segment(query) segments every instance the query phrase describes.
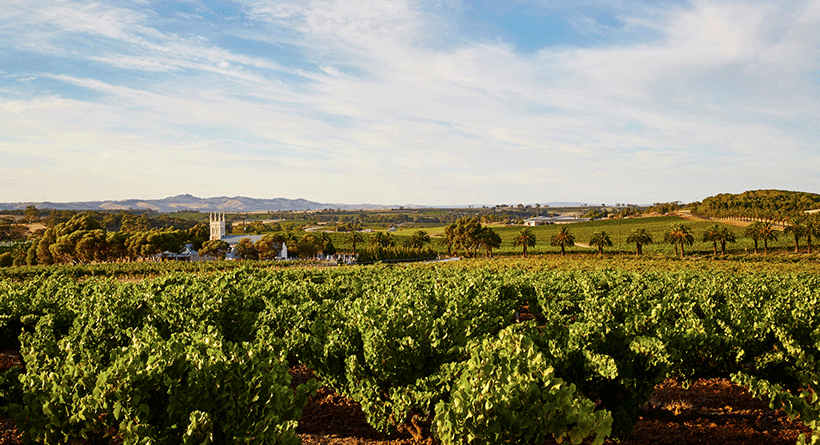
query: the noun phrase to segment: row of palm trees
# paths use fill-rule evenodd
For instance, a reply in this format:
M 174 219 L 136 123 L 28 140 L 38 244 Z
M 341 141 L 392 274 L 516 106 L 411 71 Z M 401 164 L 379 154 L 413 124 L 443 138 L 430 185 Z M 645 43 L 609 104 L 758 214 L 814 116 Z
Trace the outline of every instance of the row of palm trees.
M 755 253 L 759 253 L 759 242 L 763 241 L 764 253 L 768 253 L 768 243 L 779 239 L 780 232 L 771 222 L 755 222 L 746 227 L 743 235 L 753 240 Z M 664 234 L 664 242 L 674 246 L 676 256 L 683 257 L 685 253 L 685 247 L 694 245 L 695 237 L 688 225 L 681 223 L 672 223 Z M 712 243 L 714 254 L 718 255 L 718 244 L 722 255 L 726 255 L 726 243 L 735 243 L 737 239 L 735 233 L 724 225 L 714 224 L 706 228 L 702 235 L 702 241 Z M 795 253 L 799 252 L 799 239 L 807 238 L 808 252 L 811 253 L 811 245 L 812 237 L 820 238 L 820 225 L 804 224 L 794 224 L 786 226 L 784 233 L 793 235 L 795 240 Z M 636 256 L 643 255 L 643 246 L 653 244 L 654 240 L 648 230 L 644 228 L 637 228 L 632 230 L 625 242 L 636 245 Z M 575 237 L 570 231 L 566 225 L 550 238 L 551 246 L 560 247 L 562 256 L 566 255 L 566 248 L 575 245 L 576 241 Z M 595 231 L 589 241 L 589 246 L 598 248 L 598 253 L 602 255 L 605 247 L 612 247 L 613 243 L 610 236 L 604 231 Z M 523 255 L 527 256 L 527 247 L 534 247 L 536 239 L 531 229 L 522 229 L 514 240 L 514 246 L 523 246 Z

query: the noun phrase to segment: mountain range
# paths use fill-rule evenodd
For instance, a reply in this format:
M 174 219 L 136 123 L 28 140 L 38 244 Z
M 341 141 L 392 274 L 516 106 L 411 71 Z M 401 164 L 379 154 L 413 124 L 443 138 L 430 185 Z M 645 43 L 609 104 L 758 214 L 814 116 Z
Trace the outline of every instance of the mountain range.
M 284 198 L 262 199 L 243 197 L 221 197 L 201 198 L 186 194 L 161 199 L 131 199 L 115 201 L 94 201 L 61 203 L 47 202 L 0 203 L 0 209 L 7 210 L 24 209 L 29 205 L 33 205 L 39 209 L 72 210 L 152 210 L 163 213 L 182 211 L 223 212 L 241 212 L 294 211 L 303 211 L 327 209 L 375 209 L 398 208 L 393 206 L 366 204 L 351 205 L 341 204 L 327 204 L 309 201 L 304 199 L 288 199 Z

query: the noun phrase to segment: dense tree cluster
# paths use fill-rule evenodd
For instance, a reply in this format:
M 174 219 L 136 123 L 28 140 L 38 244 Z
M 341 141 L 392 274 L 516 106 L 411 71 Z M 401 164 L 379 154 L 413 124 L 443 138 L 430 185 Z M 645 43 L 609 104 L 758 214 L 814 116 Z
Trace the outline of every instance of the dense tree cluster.
M 40 265 L 70 263 L 88 263 L 95 262 L 144 259 L 158 255 L 164 252 L 179 252 L 186 243 L 192 243 L 197 249 L 208 235 L 208 228 L 203 224 L 193 226 L 186 230 L 170 227 L 162 229 L 153 228 L 129 231 L 108 231 L 99 220 L 95 219 L 96 212 L 74 213 L 69 219 L 50 226 L 39 236 L 35 237 L 19 248 L 12 263 L 18 265 Z M 49 215 L 61 219 L 63 214 Z
M 736 218 L 750 220 L 765 220 L 775 222 L 781 221 L 784 215 L 788 215 L 809 210 L 820 209 L 820 195 L 812 193 L 772 190 L 757 190 L 736 194 L 721 194 L 704 199 L 695 211 L 699 214 L 705 216 L 723 218 Z
M 456 222 L 448 225 L 445 229 L 441 243 L 447 246 L 449 256 L 463 252 L 466 257 L 474 257 L 483 250 L 485 251 L 487 256 L 492 256 L 492 249 L 500 247 L 501 243 L 501 238 L 491 227 L 483 227 L 478 217 L 469 218 L 463 217 Z

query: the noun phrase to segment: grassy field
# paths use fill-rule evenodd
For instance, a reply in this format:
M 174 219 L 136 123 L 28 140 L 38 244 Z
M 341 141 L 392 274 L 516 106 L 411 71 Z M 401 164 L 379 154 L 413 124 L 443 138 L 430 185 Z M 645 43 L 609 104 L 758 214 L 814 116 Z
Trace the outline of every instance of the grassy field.
M 701 241 L 706 228 L 715 223 L 711 221 L 689 221 L 673 216 L 662 216 L 616 220 L 605 220 L 575 223 L 567 225 L 578 244 L 587 244 L 595 231 L 605 231 L 610 237 L 614 245 L 605 249 L 605 255 L 627 255 L 635 253 L 635 245 L 625 242 L 632 229 L 643 228 L 649 232 L 654 240 L 653 244 L 644 246 L 644 256 L 674 256 L 674 246 L 663 242 L 665 233 L 672 223 L 683 223 L 689 226 L 695 239 L 694 246 L 686 246 L 686 255 L 711 255 L 713 251 L 712 243 Z M 561 229 L 562 225 L 546 225 L 548 226 L 529 227 L 537 237 L 536 246 L 527 250 L 531 254 L 559 254 L 561 248 L 550 246 L 550 238 Z M 513 247 L 513 241 L 523 226 L 490 225 L 502 238 L 502 247 L 493 251 L 494 255 L 510 256 L 522 254 L 522 247 Z M 444 231 L 444 225 L 428 227 L 405 227 L 392 233 L 399 242 L 416 231 L 424 230 L 434 238 L 434 247 L 444 254 L 447 248 L 438 245 L 438 239 Z M 742 254 L 754 252 L 754 244 L 752 240 L 743 236 L 743 228 L 729 225 L 725 225 L 736 235 L 737 243 L 727 245 L 727 253 Z M 785 253 L 793 251 L 793 239 L 781 233 L 779 240 L 771 243 L 769 247 L 771 251 Z M 567 249 L 568 255 L 597 255 L 596 249 L 576 246 Z M 347 242 L 347 234 L 333 234 L 334 243 L 339 250 L 346 250 L 351 248 Z M 801 252 L 805 251 L 805 240 L 801 246 Z M 763 246 L 762 241 L 760 247 L 762 253 Z

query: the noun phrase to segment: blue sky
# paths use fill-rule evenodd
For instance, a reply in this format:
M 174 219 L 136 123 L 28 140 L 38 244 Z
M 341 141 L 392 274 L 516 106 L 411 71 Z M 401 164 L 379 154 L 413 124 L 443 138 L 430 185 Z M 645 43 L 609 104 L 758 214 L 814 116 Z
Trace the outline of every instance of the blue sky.
M 508 204 L 562 201 L 647 203 L 676 200 L 690 202 L 721 193 L 767 188 L 820 192 L 820 0 L 780 2 L 754 1 L 597 1 L 559 2 L 543 0 L 424 1 L 398 0 L 207 1 L 171 2 L 144 0 L 115 1 L 5 0 L 0 15 L 0 202 L 68 201 L 166 197 L 175 195 L 303 198 L 326 203 L 427 204 Z

